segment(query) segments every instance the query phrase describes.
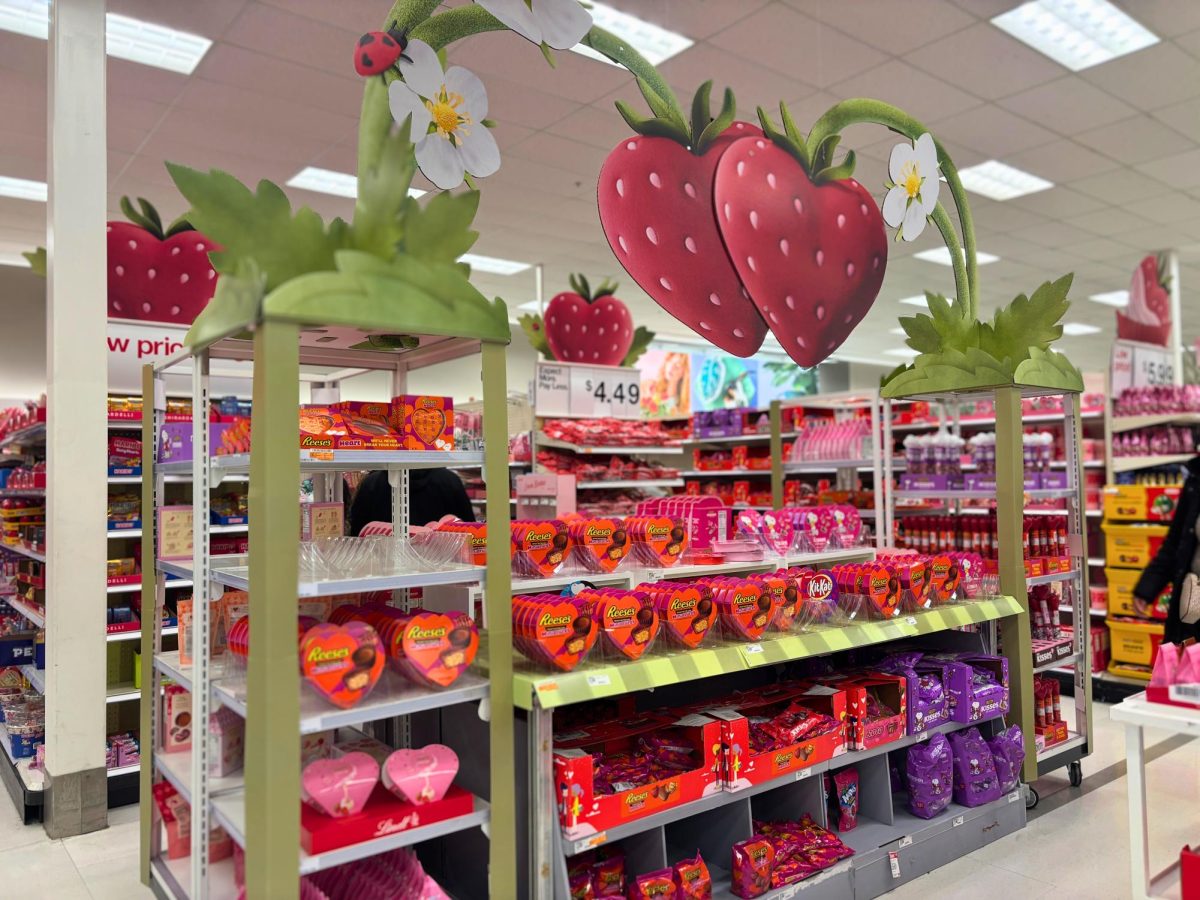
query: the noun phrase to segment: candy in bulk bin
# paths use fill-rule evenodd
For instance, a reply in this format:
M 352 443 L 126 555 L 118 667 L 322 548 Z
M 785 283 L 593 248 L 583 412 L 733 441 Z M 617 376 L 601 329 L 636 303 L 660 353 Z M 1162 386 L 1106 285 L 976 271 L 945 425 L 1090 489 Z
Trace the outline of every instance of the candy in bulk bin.
M 599 588 L 580 591 L 576 598 L 591 604 L 599 631 L 602 657 L 620 660 L 638 660 L 654 645 L 661 624 L 652 598 L 648 593 L 615 588 Z
M 637 585 L 637 591 L 648 595 L 656 610 L 665 640 L 672 646 L 687 649 L 696 649 L 712 631 L 717 615 L 712 589 L 706 584 L 664 581 L 655 583 L 645 583 Z
M 589 655 L 597 639 L 598 631 L 593 602 L 586 598 L 547 594 L 516 596 L 512 599 L 514 645 L 526 658 L 539 665 L 560 671 L 571 671 Z

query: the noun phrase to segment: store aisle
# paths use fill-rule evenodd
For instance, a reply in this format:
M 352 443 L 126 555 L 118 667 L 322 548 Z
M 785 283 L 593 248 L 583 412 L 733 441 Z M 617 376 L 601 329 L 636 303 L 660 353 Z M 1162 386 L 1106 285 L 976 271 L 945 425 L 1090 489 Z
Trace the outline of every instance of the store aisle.
M 896 900 L 1017 895 L 1025 900 L 1128 897 L 1128 839 L 1123 727 L 1110 720 L 1108 705 L 1095 704 L 1096 750 L 1084 763 L 1085 783 L 1077 792 L 1069 787 L 1065 770 L 1046 777 L 1037 786 L 1043 797 L 1027 828 L 945 866 L 887 896 Z M 59 841 L 48 841 L 40 826 L 21 826 L 9 804 L 0 802 L 0 869 L 6 885 L 17 887 L 23 900 L 129 900 L 152 896 L 137 881 L 138 816 L 135 806 L 111 812 L 109 830 Z M 1194 814 L 1200 794 L 1200 743 L 1147 730 L 1149 804 L 1151 809 L 1152 869 L 1156 871 L 1171 863 L 1183 844 L 1200 839 L 1200 826 Z

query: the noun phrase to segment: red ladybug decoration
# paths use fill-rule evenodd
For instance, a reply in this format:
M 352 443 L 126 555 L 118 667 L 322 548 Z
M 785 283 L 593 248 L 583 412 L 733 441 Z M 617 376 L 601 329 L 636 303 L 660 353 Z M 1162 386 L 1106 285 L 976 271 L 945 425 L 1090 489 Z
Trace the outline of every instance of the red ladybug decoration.
M 381 76 L 396 65 L 399 59 L 410 60 L 403 54 L 408 42 L 405 34 L 393 26 L 386 32 L 374 31 L 364 34 L 357 43 L 354 62 L 357 73 L 364 77 Z

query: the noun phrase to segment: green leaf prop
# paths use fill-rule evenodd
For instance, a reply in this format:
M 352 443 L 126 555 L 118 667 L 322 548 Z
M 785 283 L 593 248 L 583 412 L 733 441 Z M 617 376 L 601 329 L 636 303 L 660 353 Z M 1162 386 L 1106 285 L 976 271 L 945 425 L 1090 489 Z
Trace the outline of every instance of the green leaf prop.
M 265 277 L 268 292 L 305 273 L 334 269 L 334 253 L 349 244 L 349 230 L 341 219 L 335 219 L 327 230 L 319 215 L 308 207 L 302 207 L 293 215 L 290 203 L 282 190 L 270 181 L 262 180 L 254 193 L 229 173 L 213 169 L 206 173 L 173 163 L 166 165 L 177 187 L 192 206 L 187 216 L 193 226 L 224 249 L 211 253 L 212 264 L 222 275 L 236 271 L 239 261 L 253 259 Z
M 376 164 L 367 173 L 360 173 L 349 246 L 366 251 L 386 260 L 393 259 L 406 230 L 406 220 L 419 205 L 408 193 L 416 168 L 414 149 L 409 136 L 410 121 L 406 120 L 403 126 L 385 138 Z
M 185 343 L 192 346 L 233 334 L 256 321 L 264 297 L 266 279 L 253 258 L 239 260 L 233 272 L 224 273 L 218 280 L 216 289 L 212 298 L 193 323 L 186 336 Z
M 993 358 L 978 348 L 970 348 L 966 352 L 950 349 L 937 353 L 926 353 L 916 358 L 913 366 L 896 373 L 886 384 L 884 394 L 891 397 L 934 392 L 980 388 L 1012 383 L 1012 374 Z
M 438 193 L 422 207 L 414 201 L 406 226 L 404 239 L 400 242 L 400 251 L 429 261 L 453 263 L 473 246 L 479 233 L 469 229 L 478 208 L 480 193 L 471 190 L 455 194 L 444 192 Z
M 1062 335 L 1061 321 L 1070 305 L 1066 298 L 1074 276 L 1069 274 L 1053 282 L 1042 283 L 1028 299 L 1024 294 L 1019 295 L 1005 308 L 996 311 L 992 323 L 983 325 L 979 335 L 979 346 L 997 360 L 1010 359 L 1016 363 L 1030 357 L 1031 348 L 1045 349 Z
M 628 352 L 621 363 L 622 366 L 631 366 L 645 353 L 656 334 L 643 326 L 638 326 L 635 330 L 630 348 Z
M 1020 363 L 1015 372 L 1015 381 L 1019 384 L 1026 384 L 1072 391 L 1082 391 L 1084 387 L 1080 372 L 1061 353 L 1032 346 L 1029 358 Z
M 978 345 L 978 324 L 968 318 L 962 304 L 948 300 L 940 294 L 927 292 L 926 297 L 929 313 L 900 318 L 900 324 L 908 335 L 908 346 L 923 353 L 934 353 L 946 349 L 955 349 L 964 351 L 969 347 Z
M 536 314 L 526 314 L 519 317 L 518 321 L 534 350 L 547 359 L 553 359 L 553 354 L 550 348 L 541 316 Z
M 23 252 L 22 255 L 29 263 L 30 267 L 34 273 L 43 277 L 47 277 L 47 253 L 45 247 L 38 247 L 32 251 Z

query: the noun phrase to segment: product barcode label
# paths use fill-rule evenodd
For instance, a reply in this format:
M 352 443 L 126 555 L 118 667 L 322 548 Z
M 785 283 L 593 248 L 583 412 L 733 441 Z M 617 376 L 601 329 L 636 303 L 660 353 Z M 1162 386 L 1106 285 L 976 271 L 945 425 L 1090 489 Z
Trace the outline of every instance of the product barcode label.
M 587 682 L 590 688 L 609 686 L 611 682 L 609 675 L 601 673 L 597 674 L 589 674 L 587 677 Z
M 912 836 L 906 835 L 899 839 L 898 846 L 899 849 L 902 849 L 912 844 Z
M 910 616 L 905 619 L 905 624 L 911 626 L 915 626 L 917 623 L 916 617 Z
M 925 731 L 917 734 L 917 741 L 927 741 L 929 737 L 931 732 Z
M 1169 699 L 1174 700 L 1192 702 L 1200 702 L 1200 684 L 1178 684 L 1176 685 L 1170 685 L 1168 689 L 1168 695 Z
M 1008 802 L 1011 803 L 1016 802 L 1020 797 L 1020 790 L 1012 792 L 1008 796 Z
M 763 653 L 763 648 L 761 644 L 754 643 L 756 644 L 746 644 L 743 652 L 747 654 Z
M 801 770 L 796 773 L 795 780 L 802 780 L 807 778 L 812 775 L 812 768 L 806 768 Z
M 900 867 L 898 858 L 899 854 L 894 851 L 888 853 L 892 879 L 899 879 L 901 876 Z
M 958 827 L 964 823 L 964 816 L 961 815 L 956 817 L 952 821 L 952 827 Z

